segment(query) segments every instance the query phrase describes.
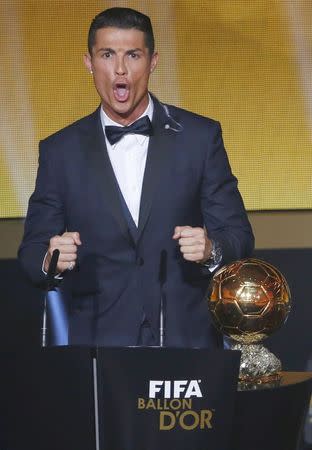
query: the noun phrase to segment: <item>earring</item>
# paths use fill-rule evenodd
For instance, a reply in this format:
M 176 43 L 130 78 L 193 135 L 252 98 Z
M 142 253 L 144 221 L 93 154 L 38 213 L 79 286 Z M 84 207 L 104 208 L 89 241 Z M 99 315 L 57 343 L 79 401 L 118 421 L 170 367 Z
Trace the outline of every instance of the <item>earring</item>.
M 93 74 L 93 72 L 94 71 L 90 70 L 90 74 Z

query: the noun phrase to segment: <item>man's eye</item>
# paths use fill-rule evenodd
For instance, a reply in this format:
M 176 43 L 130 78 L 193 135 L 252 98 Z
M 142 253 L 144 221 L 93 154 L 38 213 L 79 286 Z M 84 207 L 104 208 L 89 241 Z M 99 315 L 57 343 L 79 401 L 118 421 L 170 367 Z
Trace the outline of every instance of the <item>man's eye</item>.
M 108 58 L 111 57 L 111 52 L 106 52 L 102 54 L 103 59 L 104 58 Z
M 138 59 L 139 57 L 139 55 L 137 53 L 133 52 L 128 55 L 133 59 Z

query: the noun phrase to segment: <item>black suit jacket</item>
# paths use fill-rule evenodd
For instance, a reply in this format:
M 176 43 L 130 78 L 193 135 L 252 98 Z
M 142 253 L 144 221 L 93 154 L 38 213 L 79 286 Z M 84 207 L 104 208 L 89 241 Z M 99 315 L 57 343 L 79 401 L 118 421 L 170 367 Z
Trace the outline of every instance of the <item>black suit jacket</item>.
M 43 283 L 42 263 L 50 238 L 67 230 L 80 232 L 82 244 L 79 248 L 77 269 L 66 274 L 62 283 L 69 296 L 69 342 L 77 344 L 122 345 L 136 345 L 143 314 L 147 317 L 155 334 L 158 334 L 160 293 L 159 270 L 161 250 L 167 254 L 167 278 L 163 288 L 166 301 L 166 346 L 205 347 L 216 345 L 216 335 L 212 328 L 206 302 L 204 298 L 211 275 L 198 264 L 185 261 L 181 255 L 177 242 L 171 238 L 176 225 L 206 226 L 209 237 L 216 239 L 222 247 L 223 263 L 249 256 L 253 249 L 253 236 L 237 186 L 237 180 L 232 174 L 224 148 L 219 123 L 172 106 L 163 105 L 154 97 L 153 134 L 150 138 L 142 192 L 137 239 L 133 239 L 122 206 L 117 184 L 107 152 L 99 110 L 40 142 L 39 166 L 35 190 L 30 199 L 23 240 L 19 252 L 20 261 L 34 283 Z

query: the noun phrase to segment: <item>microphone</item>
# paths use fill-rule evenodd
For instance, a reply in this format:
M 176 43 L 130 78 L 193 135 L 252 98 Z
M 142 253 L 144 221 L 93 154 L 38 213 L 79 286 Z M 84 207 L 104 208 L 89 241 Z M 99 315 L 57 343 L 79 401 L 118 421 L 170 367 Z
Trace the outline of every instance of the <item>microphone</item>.
M 46 347 L 47 329 L 47 292 L 55 287 L 55 280 L 54 278 L 56 274 L 56 269 L 60 253 L 59 249 L 55 249 L 52 254 L 52 256 L 49 267 L 46 277 L 46 291 L 44 301 L 44 305 L 42 323 L 42 328 L 41 343 L 42 347 Z
M 166 300 L 164 290 L 164 285 L 167 279 L 167 251 L 163 249 L 160 255 L 159 277 L 160 289 L 160 305 L 159 328 L 159 337 L 160 347 L 164 347 L 165 337 L 165 316 Z
M 49 290 L 53 288 L 55 283 L 55 279 L 54 278 L 56 274 L 56 269 L 60 253 L 59 249 L 55 249 L 52 254 L 51 262 L 50 263 L 46 278 L 46 282 L 47 290 Z

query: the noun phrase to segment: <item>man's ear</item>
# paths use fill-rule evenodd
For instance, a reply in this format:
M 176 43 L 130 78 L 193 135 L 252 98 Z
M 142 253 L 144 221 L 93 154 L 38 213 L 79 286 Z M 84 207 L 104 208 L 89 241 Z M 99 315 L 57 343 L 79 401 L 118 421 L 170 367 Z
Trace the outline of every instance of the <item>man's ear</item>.
M 92 74 L 93 72 L 92 68 L 92 64 L 91 57 L 89 53 L 85 53 L 87 54 L 84 54 L 84 63 L 88 71 Z
M 159 57 L 158 52 L 155 52 L 152 56 L 151 61 L 150 72 L 152 73 L 156 67 L 158 62 Z

